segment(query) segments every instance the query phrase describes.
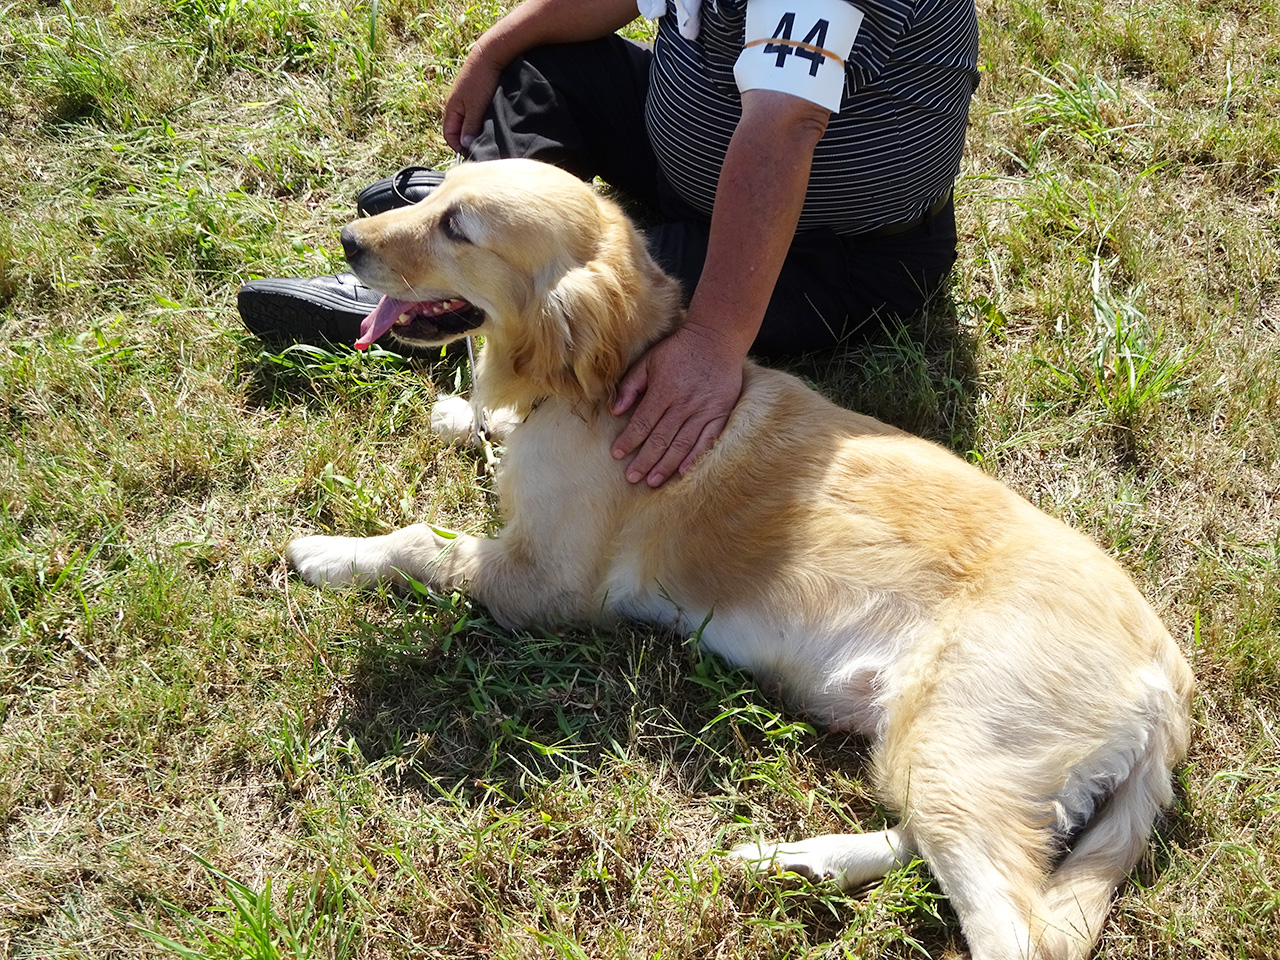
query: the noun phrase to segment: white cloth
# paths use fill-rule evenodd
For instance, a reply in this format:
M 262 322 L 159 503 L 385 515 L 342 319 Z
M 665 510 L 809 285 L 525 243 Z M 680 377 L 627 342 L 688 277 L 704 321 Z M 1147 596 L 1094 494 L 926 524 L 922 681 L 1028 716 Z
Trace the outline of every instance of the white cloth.
M 677 23 L 680 34 L 687 40 L 696 40 L 700 26 L 699 14 L 702 0 L 674 0 L 677 17 Z M 637 6 L 640 14 L 648 19 L 657 19 L 666 13 L 666 0 L 637 0 Z

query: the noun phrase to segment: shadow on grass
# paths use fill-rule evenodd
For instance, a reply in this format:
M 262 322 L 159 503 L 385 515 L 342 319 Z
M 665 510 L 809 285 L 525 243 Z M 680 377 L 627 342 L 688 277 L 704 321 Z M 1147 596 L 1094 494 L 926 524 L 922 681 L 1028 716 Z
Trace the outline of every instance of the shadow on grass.
M 295 344 L 277 349 L 245 336 L 237 357 L 237 379 L 241 382 L 246 405 L 253 408 L 278 409 L 301 403 L 318 409 L 337 403 L 347 403 L 387 394 L 402 395 L 406 389 L 424 387 L 424 378 L 409 375 L 421 371 L 437 392 L 456 393 L 471 388 L 465 341 L 458 341 L 430 354 L 404 355 L 377 345 L 364 353 L 346 346 Z M 423 403 L 429 399 L 423 390 Z
M 633 789 L 654 790 L 654 810 L 636 815 L 638 833 L 653 829 L 673 795 L 699 819 L 747 824 L 753 833 L 791 836 L 885 825 L 886 813 L 861 785 L 870 765 L 867 743 L 859 738 L 821 733 L 765 696 L 752 679 L 674 635 L 627 624 L 611 631 L 510 632 L 492 623 L 478 606 L 458 597 L 415 597 L 397 604 L 385 623 L 365 623 L 346 684 L 352 702 L 342 722 L 366 762 L 383 768 L 386 786 L 426 804 L 440 799 L 467 810 L 495 806 L 528 823 L 518 831 L 537 845 L 538 810 L 572 819 L 583 814 L 582 804 L 617 803 Z M 911 939 L 935 956 L 955 946 L 958 924 L 926 870 L 898 870 L 883 883 L 851 894 L 796 879 L 756 879 L 724 862 L 723 899 L 757 923 L 804 929 L 805 943 L 835 942 L 848 935 L 870 943 L 883 936 L 882 957 L 917 956 Z M 630 897 L 626 870 L 606 882 L 618 903 Z M 592 860 L 595 842 L 587 831 L 582 850 L 559 853 L 570 862 Z M 556 827 L 568 844 L 575 835 L 569 822 Z M 812 830 L 815 809 L 824 829 Z
M 698 651 L 696 643 L 637 625 L 622 625 L 614 630 L 571 629 L 558 632 L 510 632 L 494 624 L 468 600 L 454 596 L 405 600 L 384 623 L 365 623 L 349 686 L 354 703 L 344 720 L 368 762 L 394 758 L 400 788 L 437 795 L 486 794 L 496 788 L 511 802 L 553 781 L 588 778 L 611 760 L 648 762 L 677 772 L 681 789 L 693 794 L 723 793 L 736 783 L 744 764 L 797 749 L 823 770 L 845 768 L 855 776 L 866 766 L 865 743 L 857 738 L 825 737 L 768 699 L 751 678 Z M 859 816 L 880 816 L 869 802 Z
M 979 368 L 972 334 L 959 324 L 957 306 L 948 288 L 942 289 L 920 314 L 907 320 L 885 319 L 878 334 L 859 343 L 780 364 L 836 403 L 944 445 L 962 456 L 975 447 Z

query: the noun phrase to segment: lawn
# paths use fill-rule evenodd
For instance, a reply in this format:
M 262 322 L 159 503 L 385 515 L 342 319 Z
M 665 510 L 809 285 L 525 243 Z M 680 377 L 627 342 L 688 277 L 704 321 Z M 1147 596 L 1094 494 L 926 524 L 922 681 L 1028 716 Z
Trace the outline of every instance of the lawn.
M 239 327 L 234 292 L 248 278 L 340 270 L 339 232 L 359 187 L 408 163 L 450 163 L 438 122 L 449 80 L 472 40 L 503 11 L 500 3 L 321 0 L 16 0 L 0 7 L 0 872 L 0 957 L 509 958 L 949 957 L 964 951 L 955 920 L 925 868 L 913 866 L 854 896 L 788 879 L 759 882 L 715 854 L 740 841 L 882 827 L 887 815 L 869 795 L 864 744 L 821 735 L 682 637 L 641 630 L 508 633 L 464 597 L 318 592 L 286 574 L 282 546 L 302 532 L 375 533 L 421 519 L 477 533 L 495 526 L 497 510 L 474 456 L 442 445 L 423 429 L 435 395 L 467 388 L 468 369 L 455 350 L 435 361 L 317 350 L 267 351 Z M 983 70 L 957 195 L 961 256 L 945 303 L 854 352 L 797 367 L 833 398 L 943 443 L 1100 542 L 1134 576 L 1188 656 L 1199 679 L 1192 748 L 1172 811 L 1117 900 L 1098 957 L 1273 959 L 1280 953 L 1280 9 L 1274 0 L 980 1 Z

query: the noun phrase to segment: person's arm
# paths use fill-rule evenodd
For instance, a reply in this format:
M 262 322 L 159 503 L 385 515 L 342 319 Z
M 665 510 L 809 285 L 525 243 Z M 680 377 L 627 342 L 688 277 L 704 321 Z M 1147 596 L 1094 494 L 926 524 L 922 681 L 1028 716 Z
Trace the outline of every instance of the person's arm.
M 627 480 L 657 487 L 677 471 L 683 473 L 717 439 L 740 395 L 744 361 L 760 326 L 798 222 L 807 189 L 813 154 L 831 116 L 826 108 L 793 95 L 767 90 L 746 90 L 742 96 L 743 113 L 729 146 L 717 186 L 706 261 L 683 327 L 651 348 L 622 379 L 613 412 L 620 415 L 635 406 L 628 424 L 615 441 L 611 452 L 618 460 L 636 454 L 626 469 Z
M 595 0 L 585 3 L 580 0 L 526 0 L 497 22 L 476 41 L 459 70 L 445 104 L 443 131 L 447 143 L 457 152 L 464 154 L 481 128 L 485 113 L 497 88 L 502 69 L 527 51 L 546 44 L 587 41 L 607 36 L 638 17 L 637 0 Z

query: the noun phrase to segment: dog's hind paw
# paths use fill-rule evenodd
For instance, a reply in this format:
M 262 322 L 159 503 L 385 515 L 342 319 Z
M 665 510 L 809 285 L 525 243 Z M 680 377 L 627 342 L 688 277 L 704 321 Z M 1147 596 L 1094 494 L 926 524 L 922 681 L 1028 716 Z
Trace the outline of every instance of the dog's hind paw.
M 746 861 L 759 873 L 792 872 L 814 881 L 835 880 L 842 889 L 848 890 L 884 876 L 890 870 L 911 860 L 912 854 L 899 829 L 862 834 L 832 834 L 783 845 L 756 843 L 741 844 L 729 850 L 729 856 Z

